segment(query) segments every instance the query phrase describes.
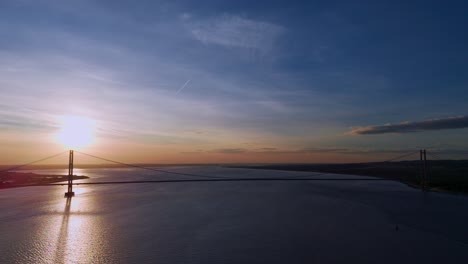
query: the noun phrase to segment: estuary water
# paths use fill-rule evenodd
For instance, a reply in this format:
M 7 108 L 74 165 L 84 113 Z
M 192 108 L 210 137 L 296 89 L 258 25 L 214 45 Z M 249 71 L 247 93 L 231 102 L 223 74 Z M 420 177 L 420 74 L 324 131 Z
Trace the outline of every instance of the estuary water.
M 468 263 L 468 197 L 464 195 L 424 192 L 393 181 L 377 181 L 370 177 L 303 172 L 294 172 L 199 166 L 163 168 L 171 171 L 229 178 L 256 178 L 309 179 L 302 181 L 236 181 L 174 182 L 93 185 L 74 185 L 75 197 L 67 199 L 63 197 L 67 186 L 44 186 L 16 188 L 0 190 L 0 263 Z M 197 177 L 179 176 L 136 169 L 113 168 L 75 170 L 76 175 L 86 175 L 91 178 L 75 182 L 93 182 L 189 179 Z M 66 174 L 66 170 L 43 170 L 38 172 L 46 174 Z

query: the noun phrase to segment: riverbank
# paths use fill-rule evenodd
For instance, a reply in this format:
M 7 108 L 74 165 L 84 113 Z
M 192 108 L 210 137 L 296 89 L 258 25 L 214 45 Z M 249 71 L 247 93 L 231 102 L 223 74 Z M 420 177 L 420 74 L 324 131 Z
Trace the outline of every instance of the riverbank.
M 229 166 L 230 167 L 272 170 L 297 171 L 304 171 L 354 175 L 367 176 L 371 176 L 399 181 L 415 187 L 421 188 L 421 165 L 419 161 L 403 161 L 399 162 L 384 162 L 362 163 L 338 164 L 280 164 L 258 165 L 251 165 Z M 428 188 L 435 191 L 446 191 L 460 193 L 468 193 L 468 160 L 432 160 L 427 162 L 427 178 Z
M 47 175 L 32 173 L 11 172 L 8 172 L 0 174 L 0 189 L 29 186 L 40 185 L 65 181 L 67 181 L 68 177 L 67 175 Z M 73 178 L 74 180 L 83 179 L 87 179 L 90 177 L 84 176 L 80 176 L 74 175 Z

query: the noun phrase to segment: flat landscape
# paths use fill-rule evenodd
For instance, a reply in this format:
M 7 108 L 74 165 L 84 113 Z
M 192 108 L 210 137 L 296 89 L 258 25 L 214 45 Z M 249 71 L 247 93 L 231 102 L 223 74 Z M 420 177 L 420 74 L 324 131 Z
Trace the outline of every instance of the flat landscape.
M 67 175 L 54 175 L 42 174 L 27 172 L 5 172 L 0 174 L 0 189 L 19 187 L 29 186 L 36 185 L 42 185 L 51 183 L 55 183 L 65 181 L 67 181 Z M 83 176 L 76 176 L 76 175 L 72 178 L 75 180 L 83 179 L 87 179 L 89 177 Z
M 422 170 L 420 161 L 403 161 L 399 162 L 379 162 L 361 163 L 339 164 L 281 164 L 259 165 L 243 165 L 238 167 L 257 169 L 279 170 L 292 171 L 327 172 L 328 173 L 355 175 L 370 176 L 399 181 L 403 182 L 415 187 L 421 188 L 422 174 Z M 448 191 L 453 192 L 468 193 L 468 160 L 433 160 L 427 162 L 427 182 L 429 189 L 440 191 Z

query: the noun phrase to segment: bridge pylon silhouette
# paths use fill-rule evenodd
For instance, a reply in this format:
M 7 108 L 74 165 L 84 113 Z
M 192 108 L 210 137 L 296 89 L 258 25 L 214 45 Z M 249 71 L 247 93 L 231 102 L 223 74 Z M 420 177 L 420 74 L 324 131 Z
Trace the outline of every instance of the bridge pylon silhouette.
M 73 170 L 74 152 L 75 151 L 71 150 L 69 152 L 69 160 L 68 179 L 68 188 L 66 194 L 65 192 L 65 197 L 72 197 L 76 194 L 73 191 Z

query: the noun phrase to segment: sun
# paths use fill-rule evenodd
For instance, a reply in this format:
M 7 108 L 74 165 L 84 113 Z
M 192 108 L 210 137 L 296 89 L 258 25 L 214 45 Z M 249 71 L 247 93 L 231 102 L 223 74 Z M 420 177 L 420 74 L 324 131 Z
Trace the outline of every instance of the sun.
M 60 129 L 56 135 L 56 140 L 63 145 L 69 149 L 74 150 L 82 148 L 87 146 L 94 142 L 95 134 L 95 124 L 94 120 L 86 117 L 80 116 L 60 116 L 59 119 Z

